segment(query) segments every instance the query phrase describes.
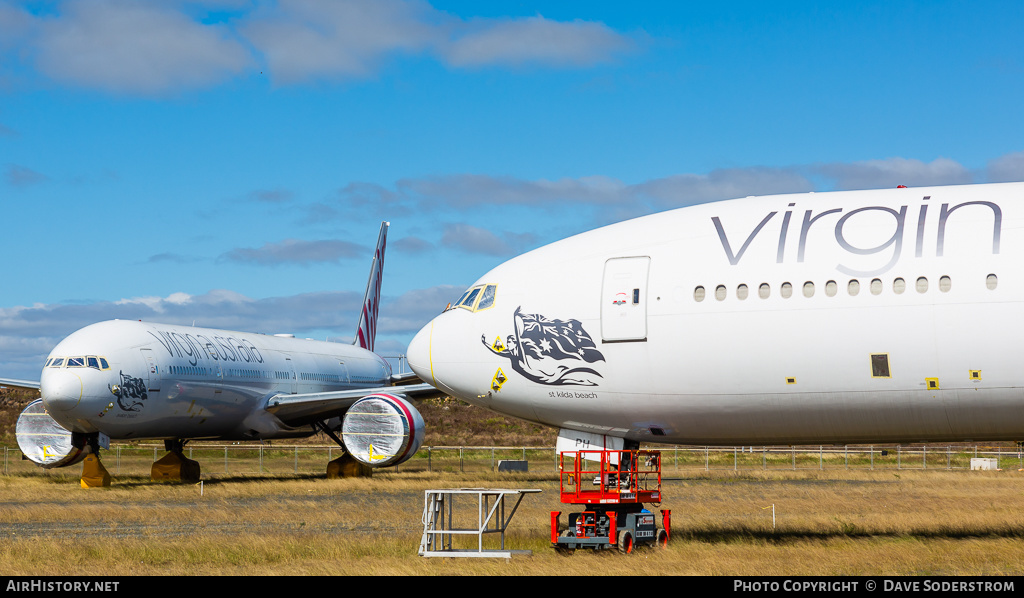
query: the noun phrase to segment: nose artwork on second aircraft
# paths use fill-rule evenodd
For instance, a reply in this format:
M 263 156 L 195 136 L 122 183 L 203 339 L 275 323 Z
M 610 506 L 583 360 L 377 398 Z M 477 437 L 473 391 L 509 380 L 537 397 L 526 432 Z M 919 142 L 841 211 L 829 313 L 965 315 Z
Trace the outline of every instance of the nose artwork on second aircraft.
M 145 381 L 143 379 L 130 376 L 120 372 L 121 383 L 110 388 L 111 392 L 117 396 L 118 405 L 122 410 L 131 412 L 140 411 L 144 401 L 148 398 Z

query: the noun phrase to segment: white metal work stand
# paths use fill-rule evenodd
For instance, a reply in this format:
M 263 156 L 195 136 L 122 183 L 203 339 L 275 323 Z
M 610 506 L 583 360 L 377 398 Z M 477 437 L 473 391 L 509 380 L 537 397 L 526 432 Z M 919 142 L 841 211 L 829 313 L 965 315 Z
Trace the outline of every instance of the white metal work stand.
M 540 489 L 513 489 L 466 488 L 462 489 L 426 490 L 423 517 L 424 530 L 418 554 L 425 557 L 497 557 L 510 558 L 514 554 L 532 554 L 531 550 L 505 550 L 505 533 L 512 518 L 526 494 L 539 493 Z M 453 528 L 454 498 L 460 495 L 477 496 L 477 528 Z M 477 549 L 453 549 L 453 536 L 475 534 L 478 538 Z M 483 549 L 483 536 L 491 533 L 500 533 L 500 550 Z M 506 497 L 514 497 L 516 501 L 510 512 L 506 513 Z

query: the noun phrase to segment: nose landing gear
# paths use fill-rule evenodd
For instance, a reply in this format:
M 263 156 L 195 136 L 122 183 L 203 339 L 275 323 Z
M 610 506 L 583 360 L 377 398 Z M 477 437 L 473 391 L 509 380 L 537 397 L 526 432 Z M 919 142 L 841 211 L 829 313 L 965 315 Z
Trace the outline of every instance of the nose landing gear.
M 111 476 L 101 462 L 99 448 L 109 448 L 109 440 L 101 434 L 91 434 L 84 438 L 84 444 L 83 451 L 85 455 L 83 461 L 83 468 L 80 482 L 81 488 L 109 487 L 111 483 Z

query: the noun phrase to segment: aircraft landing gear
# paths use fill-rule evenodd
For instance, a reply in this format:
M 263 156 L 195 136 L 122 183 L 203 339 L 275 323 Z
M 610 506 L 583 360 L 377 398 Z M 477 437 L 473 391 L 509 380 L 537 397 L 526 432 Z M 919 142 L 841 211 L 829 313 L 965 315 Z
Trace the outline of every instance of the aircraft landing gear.
M 179 439 L 163 441 L 168 454 L 154 463 L 151 472 L 151 480 L 156 481 L 168 481 L 199 482 L 201 470 L 198 462 L 187 458 L 183 454 L 183 448 L 186 442 Z
M 354 458 L 346 451 L 339 458 L 329 461 L 326 472 L 328 479 L 338 479 L 350 477 L 372 477 L 372 468 Z M 341 439 L 334 433 L 326 423 L 322 422 L 314 422 L 313 427 L 318 430 L 323 432 L 327 435 L 345 451 L 345 446 Z
M 97 438 L 91 438 L 86 441 L 85 451 L 87 453 L 83 461 L 83 468 L 80 482 L 82 488 L 109 487 L 111 484 L 111 476 L 102 464 L 99 457 L 99 447 Z

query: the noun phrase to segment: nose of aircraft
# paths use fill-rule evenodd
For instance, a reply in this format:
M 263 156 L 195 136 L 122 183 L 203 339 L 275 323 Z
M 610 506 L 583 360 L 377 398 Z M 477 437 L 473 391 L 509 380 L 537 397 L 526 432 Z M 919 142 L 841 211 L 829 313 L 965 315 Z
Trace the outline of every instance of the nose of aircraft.
M 83 383 L 79 375 L 63 369 L 49 369 L 44 371 L 40 381 L 40 390 L 45 408 L 49 411 L 69 411 L 78 405 L 82 398 L 83 392 Z
M 431 341 L 433 321 L 419 331 L 412 340 L 408 348 L 407 355 L 408 362 L 413 371 L 425 382 L 436 385 L 433 375 L 431 361 Z

